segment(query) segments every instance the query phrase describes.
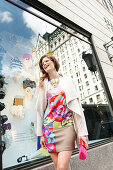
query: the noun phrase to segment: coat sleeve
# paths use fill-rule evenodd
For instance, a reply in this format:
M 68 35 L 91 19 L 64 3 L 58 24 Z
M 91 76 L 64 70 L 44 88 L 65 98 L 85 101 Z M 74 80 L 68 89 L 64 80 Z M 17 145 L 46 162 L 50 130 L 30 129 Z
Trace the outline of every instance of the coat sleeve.
M 36 104 L 37 118 L 37 136 L 42 136 L 43 134 L 42 130 L 43 118 L 44 111 L 45 105 L 44 100 L 45 102 L 44 93 L 44 89 L 42 88 L 37 87 L 36 90 L 36 91 L 35 95 L 37 99 L 36 100 Z
M 83 110 L 82 105 L 79 97 L 77 98 L 75 99 L 74 104 L 75 106 L 73 107 L 79 108 L 77 110 L 79 114 L 75 113 L 73 113 L 74 123 L 74 124 L 76 131 L 78 137 L 83 136 L 87 136 L 88 134 L 88 132 L 85 118 L 84 113 L 84 108 Z M 73 82 L 74 86 L 76 91 L 77 91 L 76 86 L 74 80 Z M 79 96 L 79 94 L 77 95 Z
M 80 116 L 75 113 L 73 113 L 74 124 L 75 130 L 77 134 L 77 137 L 86 136 L 88 135 L 88 130 L 87 129 L 86 122 L 84 114 L 81 116 Z

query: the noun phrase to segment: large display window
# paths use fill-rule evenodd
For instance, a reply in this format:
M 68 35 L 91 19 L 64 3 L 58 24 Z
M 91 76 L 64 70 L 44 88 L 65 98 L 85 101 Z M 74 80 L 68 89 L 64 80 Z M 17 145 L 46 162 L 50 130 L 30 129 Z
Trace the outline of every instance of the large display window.
M 89 134 L 88 136 L 89 144 L 110 138 L 113 136 L 113 116 L 110 107 L 105 87 L 101 77 L 100 73 L 91 44 L 88 38 L 49 17 L 35 9 L 19 1 L 15 2 L 32 12 L 30 13 L 17 7 L 8 2 L 1 0 L 0 3 L 0 97 L 1 109 L 5 103 L 5 108 L 1 110 L 1 116 L 5 115 L 9 118 L 3 123 L 2 127 L 5 133 L 1 134 L 1 140 L 5 142 L 6 149 L 2 153 L 3 168 L 13 169 L 13 166 L 23 165 L 31 162 L 35 160 L 40 160 L 50 155 L 46 149 L 40 148 L 39 141 L 39 137 L 37 137 L 36 130 L 37 123 L 36 100 L 35 92 L 39 76 L 39 71 L 38 62 L 41 56 L 47 53 L 53 54 L 58 60 L 60 64 L 60 74 L 72 77 L 75 82 L 77 89 L 79 93 L 81 102 L 83 106 Z M 36 17 L 32 14 L 38 15 Z

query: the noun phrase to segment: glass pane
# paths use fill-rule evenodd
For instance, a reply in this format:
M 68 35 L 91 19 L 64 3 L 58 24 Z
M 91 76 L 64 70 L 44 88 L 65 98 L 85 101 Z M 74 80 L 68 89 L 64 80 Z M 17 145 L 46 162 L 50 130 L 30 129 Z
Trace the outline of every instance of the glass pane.
M 3 82 L 3 87 L 1 86 L 1 91 L 5 92 L 5 96 L 4 99 L 0 99 L 0 101 L 6 105 L 5 109 L 0 114 L 8 116 L 8 121 L 5 122 L 3 126 L 6 130 L 6 132 L 2 137 L 6 144 L 6 148 L 3 154 L 3 168 L 4 168 L 28 162 L 34 159 L 38 160 L 46 156 L 50 156 L 47 150 L 41 149 L 37 150 L 37 145 L 39 145 L 39 140 L 37 139 L 36 128 L 36 99 L 34 95 L 39 77 L 39 70 L 38 63 L 41 56 L 47 53 L 53 54 L 58 60 L 60 64 L 60 69 L 59 73 L 65 76 L 71 76 L 75 82 L 78 91 L 80 95 L 80 99 L 83 106 L 89 133 L 88 138 L 90 143 L 98 142 L 98 141 L 109 138 L 113 136 L 113 119 L 110 111 L 106 93 L 93 52 L 89 42 L 88 38 L 58 22 L 45 15 L 23 3 L 19 1 L 15 1 L 23 6 L 38 15 L 42 16 L 50 22 L 54 22 L 58 26 L 62 27 L 63 30 L 48 23 L 30 14 L 3 0 L 1 0 L 0 3 L 0 81 Z M 85 39 L 88 43 L 84 42 Z
M 0 113 L 3 115 L 8 115 L 8 120 L 3 125 L 6 130 L 7 128 L 5 135 L 2 136 L 2 140 L 6 142 L 6 148 L 3 154 L 3 168 L 5 168 L 23 163 L 28 160 L 28 161 L 32 159 L 41 158 L 49 155 L 47 151 L 41 149 L 37 152 L 37 146 L 36 123 L 36 116 L 37 116 L 35 107 L 36 103 L 36 99 L 34 95 L 35 94 L 36 86 L 37 75 L 38 75 L 36 63 L 37 63 L 37 59 L 33 58 L 32 51 L 37 44 L 38 37 L 42 37 L 47 33 L 45 32 L 51 33 L 57 28 L 24 11 L 9 3 L 3 0 L 1 0 L 0 3 L 0 80 L 4 80 L 4 85 L 0 90 L 5 91 L 5 98 L 0 100 L 0 101 L 6 105 L 5 109 Z M 33 11 L 32 7 L 24 6 L 28 9 Z M 48 47 L 44 51 L 46 54 L 48 51 Z M 44 42 L 43 37 L 40 42 Z M 35 10 L 34 8 L 34 12 L 39 13 Z

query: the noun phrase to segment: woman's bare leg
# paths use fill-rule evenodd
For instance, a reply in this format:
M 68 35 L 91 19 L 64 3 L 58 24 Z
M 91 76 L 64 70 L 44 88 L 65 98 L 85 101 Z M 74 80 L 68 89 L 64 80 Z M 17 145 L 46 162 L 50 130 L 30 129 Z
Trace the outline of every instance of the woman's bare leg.
M 72 153 L 72 151 L 63 151 L 58 153 L 57 164 L 57 170 L 69 170 L 69 164 Z
M 58 153 L 50 153 L 50 155 L 52 159 L 54 164 L 55 170 L 57 170 L 57 165 L 58 157 Z

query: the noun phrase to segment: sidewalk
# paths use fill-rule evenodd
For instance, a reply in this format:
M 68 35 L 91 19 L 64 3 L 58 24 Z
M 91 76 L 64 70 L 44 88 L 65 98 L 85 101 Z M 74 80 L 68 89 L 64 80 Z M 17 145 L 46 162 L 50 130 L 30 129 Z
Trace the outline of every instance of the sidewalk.
M 71 157 L 70 166 L 70 170 L 112 170 L 113 168 L 113 142 L 106 144 L 92 149 L 88 150 L 87 157 L 87 159 L 83 161 L 79 160 L 78 158 L 78 154 L 74 155 Z M 43 167 L 39 167 L 32 170 L 54 170 L 54 168 L 53 163 L 50 163 L 50 164 L 42 166 Z

